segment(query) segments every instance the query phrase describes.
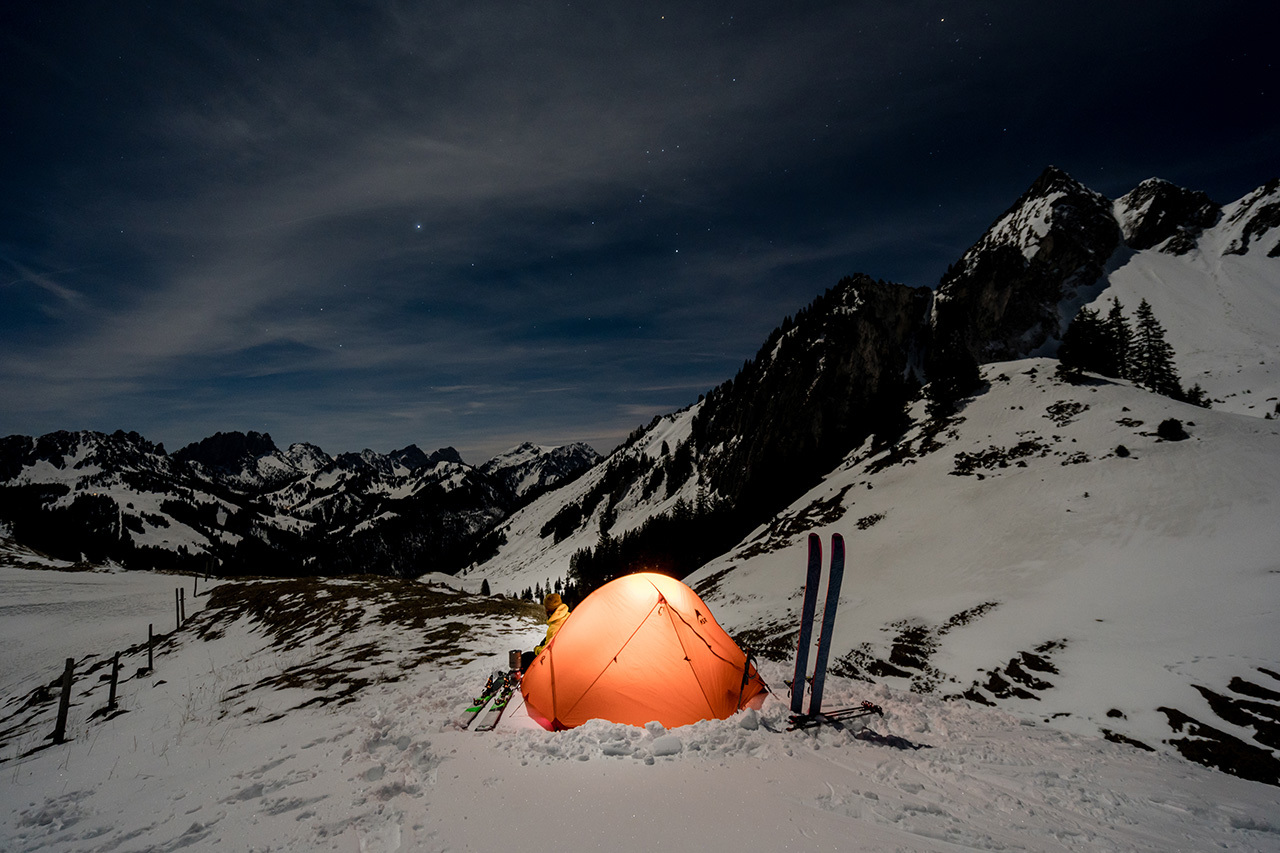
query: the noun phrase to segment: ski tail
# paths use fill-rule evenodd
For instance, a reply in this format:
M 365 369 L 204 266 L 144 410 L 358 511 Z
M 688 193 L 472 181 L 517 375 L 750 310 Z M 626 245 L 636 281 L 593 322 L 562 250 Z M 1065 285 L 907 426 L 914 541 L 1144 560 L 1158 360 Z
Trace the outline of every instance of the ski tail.
M 844 570 L 845 550 L 842 536 L 837 533 L 832 535 L 832 551 L 827 590 L 815 665 L 815 671 L 810 695 L 809 716 L 815 716 L 820 714 L 826 672 Z M 793 688 L 793 708 L 797 706 L 796 695 Z
M 805 682 L 807 677 L 808 656 L 812 639 L 812 631 L 822 564 L 822 549 L 821 538 L 815 533 L 810 533 L 808 539 L 808 560 L 798 640 L 794 675 L 791 685 L 791 709 L 793 713 L 800 714 L 802 708 Z

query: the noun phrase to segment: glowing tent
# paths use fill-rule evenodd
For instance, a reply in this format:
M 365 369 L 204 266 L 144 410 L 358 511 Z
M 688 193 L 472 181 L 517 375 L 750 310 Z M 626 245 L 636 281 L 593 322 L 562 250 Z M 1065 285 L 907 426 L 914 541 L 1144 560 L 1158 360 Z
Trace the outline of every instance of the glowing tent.
M 552 731 L 572 728 L 594 718 L 640 726 L 655 720 L 670 728 L 706 719 L 724 719 L 746 706 L 759 707 L 768 688 L 738 646 L 716 622 L 704 602 L 684 583 L 660 574 L 642 573 L 624 576 L 596 590 L 575 609 L 549 645 L 531 664 L 520 685 L 531 717 Z

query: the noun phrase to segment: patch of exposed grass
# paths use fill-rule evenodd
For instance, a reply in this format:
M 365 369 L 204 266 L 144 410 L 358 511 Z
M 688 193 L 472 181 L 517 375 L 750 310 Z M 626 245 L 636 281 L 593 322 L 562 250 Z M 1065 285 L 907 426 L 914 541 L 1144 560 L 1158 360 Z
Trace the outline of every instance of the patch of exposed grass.
M 223 584 L 212 590 L 206 608 L 194 625 L 198 638 L 212 641 L 222 636 L 230 624 L 243 619 L 269 638 L 271 647 L 280 652 L 310 652 L 307 660 L 289 665 L 255 683 L 231 688 L 227 697 L 238 700 L 257 689 L 300 689 L 314 693 L 295 707 L 350 703 L 371 683 L 395 681 L 420 664 L 452 659 L 458 665 L 469 663 L 477 633 L 514 620 L 541 623 L 543 610 L 534 603 L 437 589 L 414 581 L 372 576 L 337 579 L 297 578 Z M 411 644 L 378 642 L 377 636 L 387 636 L 389 627 L 397 638 L 412 637 Z M 365 628 L 381 627 L 371 636 Z

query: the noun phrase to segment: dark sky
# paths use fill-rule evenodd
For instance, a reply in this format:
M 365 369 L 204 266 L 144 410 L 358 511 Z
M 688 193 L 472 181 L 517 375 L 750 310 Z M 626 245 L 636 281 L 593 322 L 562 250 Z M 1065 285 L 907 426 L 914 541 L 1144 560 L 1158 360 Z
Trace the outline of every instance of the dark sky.
M 1272 2 L 889 2 L 691 4 L 522 2 L 42 2 L 5 5 L 0 30 L 0 435 L 69 429 L 134 430 L 173 449 L 221 430 L 268 430 L 280 445 L 308 440 L 330 451 L 455 446 L 474 464 L 525 439 L 549 445 L 584 439 L 605 453 L 652 416 L 681 408 L 734 373 L 779 323 L 849 273 L 929 286 L 1050 163 L 1112 198 L 1154 175 L 1231 202 L 1280 172 L 1280 93 Z

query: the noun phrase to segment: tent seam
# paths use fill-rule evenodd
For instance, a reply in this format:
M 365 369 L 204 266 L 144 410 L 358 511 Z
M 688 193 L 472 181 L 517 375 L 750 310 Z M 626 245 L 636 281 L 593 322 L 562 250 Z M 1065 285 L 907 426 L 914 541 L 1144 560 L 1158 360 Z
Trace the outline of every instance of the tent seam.
M 707 696 L 705 687 L 698 676 L 698 672 L 694 667 L 687 648 L 675 622 L 675 616 L 680 616 L 668 602 L 669 617 L 685 658 L 686 662 L 693 677 L 694 682 L 697 684 L 707 706 L 707 709 L 712 718 L 716 717 L 715 708 L 709 697 Z M 697 633 L 681 615 L 679 620 L 684 623 L 697 637 Z M 699 637 L 710 650 L 710 645 L 706 643 L 706 640 L 699 636 Z M 711 649 L 713 656 L 720 657 L 714 654 L 714 649 Z

